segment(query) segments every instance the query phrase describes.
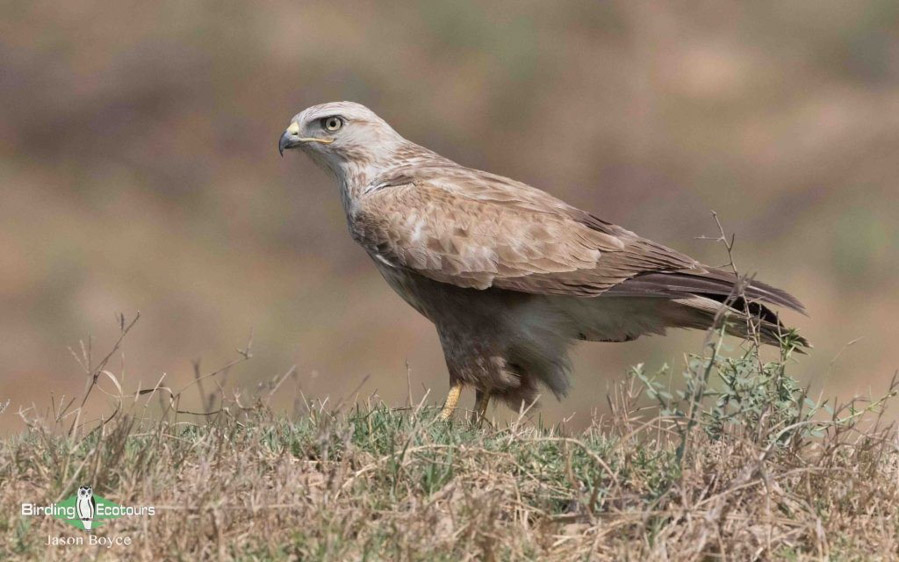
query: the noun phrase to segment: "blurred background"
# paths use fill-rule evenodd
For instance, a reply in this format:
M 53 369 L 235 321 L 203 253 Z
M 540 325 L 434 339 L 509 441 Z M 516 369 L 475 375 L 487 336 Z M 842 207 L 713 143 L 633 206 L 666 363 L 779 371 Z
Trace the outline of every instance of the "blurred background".
M 207 370 L 227 363 L 253 333 L 253 359 L 232 369 L 228 385 L 246 392 L 296 366 L 296 380 L 286 385 L 281 406 L 288 408 L 297 387 L 311 400 L 376 395 L 395 406 L 407 401 L 407 365 L 414 395 L 441 404 L 448 382 L 437 337 L 431 326 L 392 292 L 348 235 L 333 182 L 299 153 L 277 154 L 276 143 L 291 116 L 311 104 L 350 99 L 370 106 L 405 136 L 461 163 L 526 181 L 619 224 L 716 266 L 728 262 L 722 245 L 696 238 L 717 235 L 711 209 L 735 235 L 738 268 L 799 296 L 811 316 L 784 315 L 816 345 L 812 355 L 799 358 L 792 372 L 818 391 L 844 398 L 883 390 L 899 364 L 899 4 L 894 1 L 634 2 L 352 2 L 92 2 L 3 1 L 0 20 L 0 401 L 12 400 L 0 423 L 5 432 L 21 427 L 18 408 L 46 409 L 54 399 L 82 392 L 85 378 L 69 350 L 91 335 L 96 359 L 112 346 L 118 331 L 115 314 L 143 315 L 123 347 L 126 390 L 153 385 L 163 374 L 173 388 L 192 380 L 194 359 Z M 562 403 L 543 397 L 544 418 L 583 424 L 630 364 L 682 365 L 684 352 L 700 351 L 703 333 L 678 332 L 625 344 L 589 344 L 575 348 L 574 394 Z M 118 354 L 109 368 L 118 374 L 124 368 Z

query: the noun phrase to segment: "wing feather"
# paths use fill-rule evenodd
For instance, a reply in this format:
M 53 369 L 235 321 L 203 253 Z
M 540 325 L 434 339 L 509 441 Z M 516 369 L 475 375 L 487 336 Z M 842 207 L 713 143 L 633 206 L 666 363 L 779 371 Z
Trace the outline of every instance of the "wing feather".
M 372 254 L 396 267 L 406 268 L 434 280 L 462 287 L 484 289 L 492 287 L 537 294 L 596 296 L 627 279 L 644 272 L 696 268 L 699 264 L 683 255 L 652 243 L 624 229 L 601 221 L 532 188 L 515 198 L 494 186 L 492 191 L 468 178 L 474 194 L 421 180 L 403 184 L 391 184 L 362 198 L 354 209 L 351 228 L 356 240 Z M 528 198 L 535 191 L 540 197 Z

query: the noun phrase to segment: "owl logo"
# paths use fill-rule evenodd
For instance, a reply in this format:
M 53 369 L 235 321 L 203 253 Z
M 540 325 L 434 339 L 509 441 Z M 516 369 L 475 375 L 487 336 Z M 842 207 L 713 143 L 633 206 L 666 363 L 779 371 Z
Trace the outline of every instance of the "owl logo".
M 96 504 L 93 495 L 93 491 L 91 486 L 81 486 L 78 490 L 76 502 L 76 512 L 85 530 L 90 530 L 94 516 L 96 512 Z

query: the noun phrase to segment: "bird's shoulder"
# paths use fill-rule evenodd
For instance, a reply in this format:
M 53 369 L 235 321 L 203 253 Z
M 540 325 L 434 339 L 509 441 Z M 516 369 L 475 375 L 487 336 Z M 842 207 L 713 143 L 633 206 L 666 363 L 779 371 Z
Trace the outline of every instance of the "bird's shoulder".
M 488 172 L 462 166 L 442 157 L 438 157 L 428 160 L 396 166 L 380 174 L 372 184 L 372 192 L 388 190 L 392 187 L 408 185 L 415 185 L 431 196 L 438 196 L 442 191 L 458 198 L 471 200 L 486 206 L 495 205 L 515 210 L 557 214 L 563 216 L 568 216 L 577 209 L 544 191 L 519 181 Z M 386 191 L 385 195 L 389 197 L 390 192 Z
M 352 218 L 363 226 L 370 223 L 378 224 L 415 221 L 422 235 L 422 228 L 464 230 L 479 234 L 493 236 L 502 235 L 502 230 L 511 235 L 525 236 L 528 240 L 539 240 L 558 228 L 587 238 L 590 244 L 601 250 L 621 250 L 626 238 L 635 237 L 633 233 L 592 216 L 539 189 L 499 175 L 460 166 L 450 161 L 442 159 L 436 162 L 397 167 L 379 175 L 353 207 Z M 514 229 L 532 225 L 524 232 Z

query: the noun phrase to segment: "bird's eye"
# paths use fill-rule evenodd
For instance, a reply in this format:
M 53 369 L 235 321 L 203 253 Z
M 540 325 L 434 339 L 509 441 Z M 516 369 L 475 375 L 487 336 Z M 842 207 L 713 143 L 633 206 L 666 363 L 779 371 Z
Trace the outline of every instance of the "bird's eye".
M 343 121 L 339 117 L 333 116 L 331 117 L 321 118 L 321 125 L 323 129 L 333 132 L 339 130 L 343 125 Z

